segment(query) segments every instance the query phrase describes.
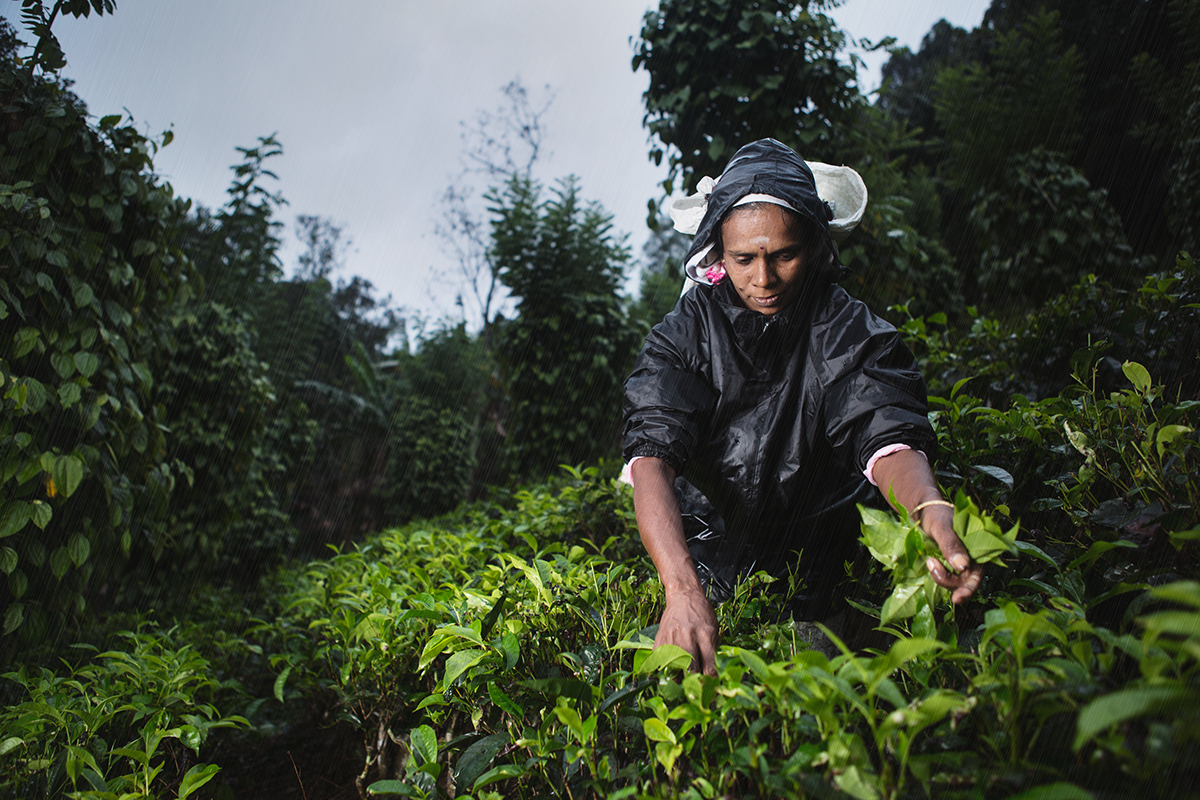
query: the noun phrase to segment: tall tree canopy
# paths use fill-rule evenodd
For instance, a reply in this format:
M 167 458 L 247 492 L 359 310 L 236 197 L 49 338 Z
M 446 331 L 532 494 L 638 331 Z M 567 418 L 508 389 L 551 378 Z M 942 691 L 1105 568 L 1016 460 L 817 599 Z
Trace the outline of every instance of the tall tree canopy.
M 819 160 L 831 158 L 839 128 L 854 118 L 860 106 L 853 64 L 838 59 L 846 37 L 821 10 L 833 4 L 824 0 L 666 0 L 645 15 L 632 66 L 647 71 L 651 82 L 643 97 L 646 110 L 644 124 L 659 143 L 651 148 L 651 158 L 659 164 L 666 155 L 671 170 L 663 185 L 668 194 L 678 188 L 691 190 L 702 175 L 718 175 L 732 151 L 757 138 L 772 137 L 795 146 L 805 157 Z

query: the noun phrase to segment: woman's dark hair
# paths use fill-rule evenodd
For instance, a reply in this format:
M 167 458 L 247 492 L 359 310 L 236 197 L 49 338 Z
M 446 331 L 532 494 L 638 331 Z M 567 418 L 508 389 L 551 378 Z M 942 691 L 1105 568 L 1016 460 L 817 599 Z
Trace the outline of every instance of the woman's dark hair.
M 723 233 L 723 225 L 739 212 L 755 210 L 775 209 L 782 213 L 787 223 L 789 232 L 801 240 L 806 264 L 813 264 L 824 248 L 824 237 L 819 227 L 791 209 L 771 202 L 752 202 L 730 208 L 722 218 L 713 233 L 714 251 L 719 255 L 724 252 Z

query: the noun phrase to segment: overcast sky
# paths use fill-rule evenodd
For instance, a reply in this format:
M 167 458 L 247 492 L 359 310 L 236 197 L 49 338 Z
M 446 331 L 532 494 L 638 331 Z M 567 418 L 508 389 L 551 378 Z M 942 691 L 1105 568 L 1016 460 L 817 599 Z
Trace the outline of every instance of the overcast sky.
M 65 72 L 95 117 L 126 111 L 151 136 L 171 127 L 176 139 L 156 157 L 156 169 L 183 195 L 212 208 L 223 204 L 238 146 L 254 146 L 258 137 L 277 132 L 285 153 L 271 163 L 286 199 L 289 238 L 295 213 L 321 215 L 343 225 L 354 244 L 346 259 L 346 273 L 363 275 L 399 304 L 425 315 L 454 314 L 453 265 L 433 231 L 443 191 L 460 168 L 460 122 L 499 105 L 501 87 L 516 77 L 537 96 L 547 84 L 556 96 L 546 116 L 546 151 L 536 175 L 546 181 L 571 173 L 580 176 L 583 196 L 603 203 L 638 254 L 645 239 L 645 208 L 665 174 L 648 161 L 641 96 L 648 78 L 630 69 L 633 45 L 649 0 L 459 0 L 453 3 L 384 0 L 118 0 L 115 16 L 55 22 L 68 62 Z M 979 24 L 989 0 L 848 0 L 831 15 L 853 39 L 893 37 L 914 50 L 938 18 L 969 29 Z M 864 85 L 875 88 L 884 54 L 870 54 Z M 0 9 L 19 30 L 19 0 L 0 0 Z M 295 244 L 284 253 L 289 270 L 294 265 Z

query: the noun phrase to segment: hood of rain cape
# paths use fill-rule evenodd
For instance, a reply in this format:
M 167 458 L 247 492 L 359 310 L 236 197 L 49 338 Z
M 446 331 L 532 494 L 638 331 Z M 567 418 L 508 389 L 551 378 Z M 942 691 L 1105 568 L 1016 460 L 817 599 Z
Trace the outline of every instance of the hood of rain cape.
M 802 158 L 790 148 L 773 139 L 763 139 L 742 147 L 732 158 L 708 198 L 706 211 L 685 259 L 685 265 L 714 243 L 714 234 L 717 226 L 731 208 L 742 198 L 750 194 L 766 194 L 786 201 L 808 221 L 818 226 L 822 233 L 830 259 L 821 265 L 812 265 L 823 279 L 830 282 L 841 281 L 850 271 L 839 263 L 837 248 L 828 230 L 832 212 L 818 195 L 812 171 Z

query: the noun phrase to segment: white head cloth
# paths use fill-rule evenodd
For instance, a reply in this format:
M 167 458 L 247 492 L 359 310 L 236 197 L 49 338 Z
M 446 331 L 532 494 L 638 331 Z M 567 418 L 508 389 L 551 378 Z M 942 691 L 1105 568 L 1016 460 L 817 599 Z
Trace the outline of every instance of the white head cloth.
M 857 171 L 845 166 L 834 166 L 818 162 L 806 162 L 812 172 L 818 197 L 830 207 L 834 217 L 829 223 L 830 236 L 839 243 L 860 223 L 867 204 L 868 191 Z M 697 185 L 697 193 L 672 202 L 668 210 L 677 231 L 694 236 L 707 210 L 708 199 L 717 185 L 717 180 L 705 175 Z M 685 264 L 685 271 L 692 280 L 706 284 L 710 282 L 705 275 L 707 267 L 717 260 L 710 243 Z M 739 199 L 733 207 L 755 202 L 773 203 L 797 211 L 792 205 L 781 199 L 766 194 L 749 194 Z

